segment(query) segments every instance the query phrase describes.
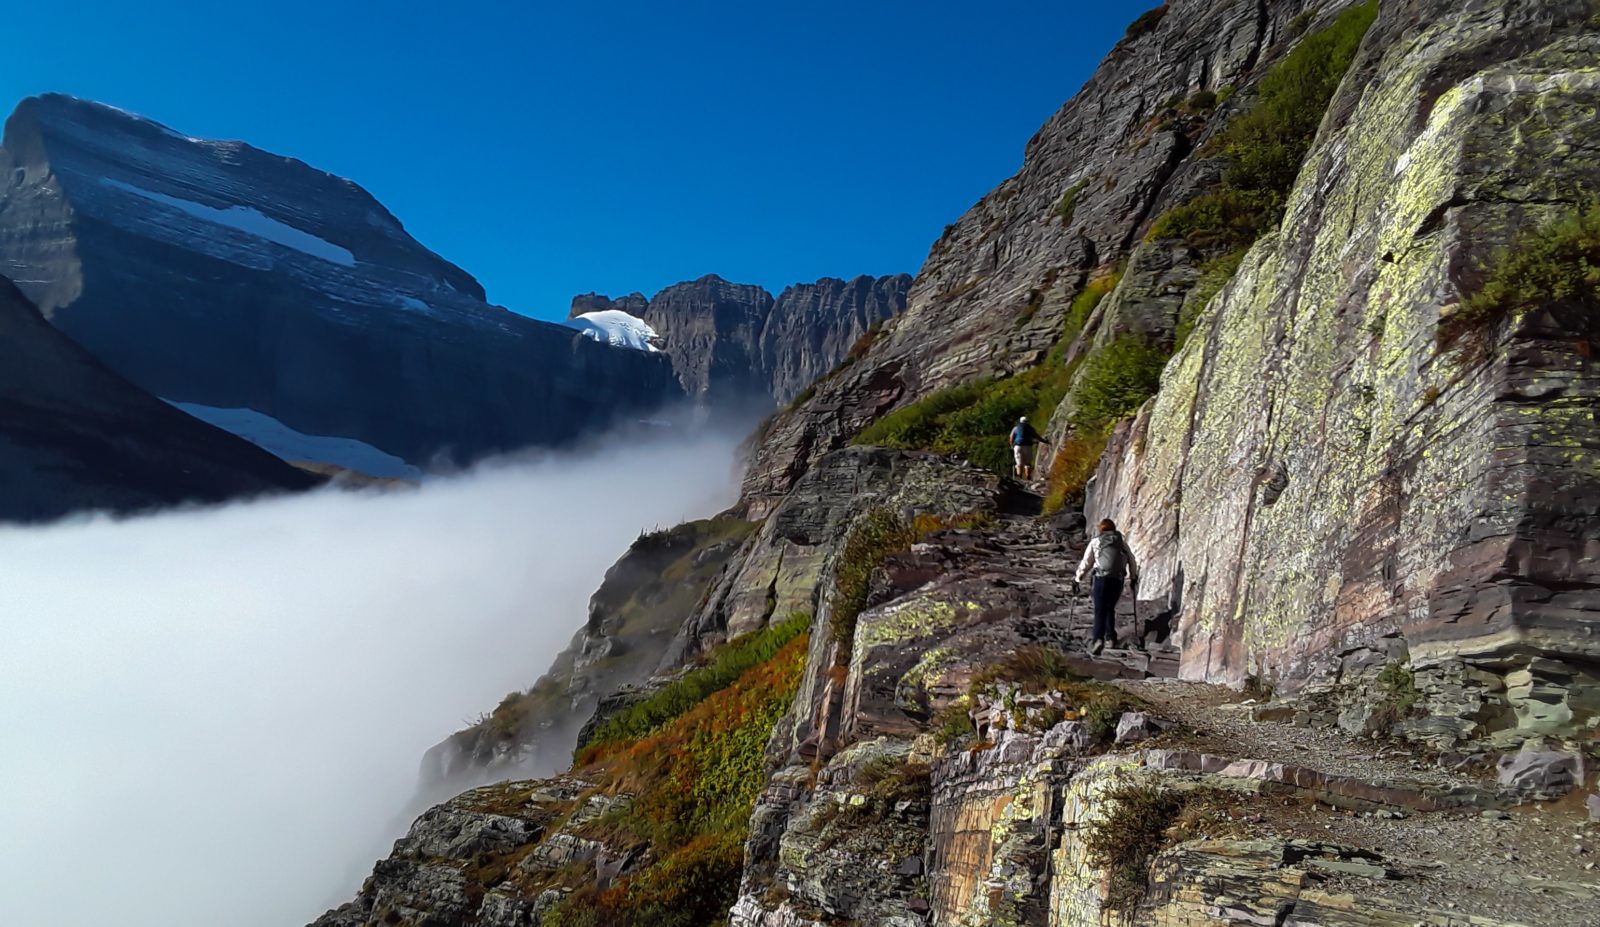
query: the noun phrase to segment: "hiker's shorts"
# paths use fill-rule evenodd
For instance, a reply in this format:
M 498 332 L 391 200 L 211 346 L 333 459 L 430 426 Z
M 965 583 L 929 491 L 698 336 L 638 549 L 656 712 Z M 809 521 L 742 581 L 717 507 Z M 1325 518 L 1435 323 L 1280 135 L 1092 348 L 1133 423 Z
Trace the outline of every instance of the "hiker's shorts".
M 1017 467 L 1021 468 L 1025 467 L 1029 468 L 1033 467 L 1035 446 L 1031 445 L 1018 445 L 1013 447 L 1015 463 Z

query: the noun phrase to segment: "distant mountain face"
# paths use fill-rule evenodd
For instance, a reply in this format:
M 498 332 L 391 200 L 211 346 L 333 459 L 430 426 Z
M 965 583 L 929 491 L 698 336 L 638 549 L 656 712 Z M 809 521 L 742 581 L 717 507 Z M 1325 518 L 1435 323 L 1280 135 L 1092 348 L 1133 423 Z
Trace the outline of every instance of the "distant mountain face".
M 869 329 L 904 310 L 912 278 L 903 274 L 883 277 L 860 276 L 848 281 L 832 278 L 787 287 L 776 299 L 762 287 L 731 283 L 714 274 L 666 288 L 650 300 L 637 293 L 616 299 L 592 293 L 573 298 L 571 318 L 594 318 L 623 312 L 644 321 L 657 335 L 656 345 L 670 357 L 680 385 L 698 403 L 717 408 L 786 403 L 836 366 Z
M 43 521 L 81 510 L 130 511 L 189 502 L 215 502 L 243 495 L 310 488 L 321 480 L 285 463 L 245 441 L 184 414 L 144 392 L 111 371 L 45 321 L 28 299 L 9 281 L 0 278 L 0 521 Z
M 611 348 L 564 326 L 536 321 L 487 304 L 479 282 L 410 238 L 398 220 L 357 184 L 245 144 L 194 139 L 110 107 L 52 95 L 25 100 L 7 122 L 0 154 L 0 273 L 13 277 L 55 325 L 120 374 L 162 399 L 222 410 L 249 409 L 298 434 L 354 439 L 415 464 L 445 454 L 462 460 L 527 445 L 557 445 L 683 396 L 668 360 L 655 354 Z

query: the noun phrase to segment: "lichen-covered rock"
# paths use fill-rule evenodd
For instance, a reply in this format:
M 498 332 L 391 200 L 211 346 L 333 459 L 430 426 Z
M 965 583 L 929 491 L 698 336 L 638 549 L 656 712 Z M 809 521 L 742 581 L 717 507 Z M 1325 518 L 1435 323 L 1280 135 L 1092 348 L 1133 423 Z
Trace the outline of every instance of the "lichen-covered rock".
M 1485 670 L 1501 678 L 1481 709 L 1445 693 L 1466 735 L 1481 736 L 1508 722 L 1489 702 L 1513 709 L 1515 726 L 1529 733 L 1569 734 L 1593 716 L 1600 599 L 1600 427 L 1589 413 L 1600 390 L 1600 371 L 1586 346 L 1596 333 L 1593 317 L 1556 305 L 1485 332 L 1487 353 L 1440 346 L 1440 316 L 1472 289 L 1514 235 L 1571 207 L 1572 192 L 1600 184 L 1600 158 L 1589 143 L 1600 94 L 1600 35 L 1582 2 L 1452 4 L 1416 1 L 1385 3 L 1299 177 L 1281 232 L 1258 243 L 1166 372 L 1157 399 L 1115 440 L 1090 491 L 1090 517 L 1114 516 L 1141 547 L 1146 586 L 1183 583 L 1183 674 L 1198 679 L 1272 678 L 1286 689 L 1351 675 L 1347 657 L 1392 639 L 1419 673 L 1463 660 L 1457 679 Z

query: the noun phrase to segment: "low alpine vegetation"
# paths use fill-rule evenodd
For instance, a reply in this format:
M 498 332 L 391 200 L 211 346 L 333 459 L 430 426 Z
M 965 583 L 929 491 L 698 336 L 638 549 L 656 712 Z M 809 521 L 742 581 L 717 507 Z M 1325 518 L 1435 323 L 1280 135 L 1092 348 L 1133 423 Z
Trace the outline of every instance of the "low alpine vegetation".
M 1012 462 L 1007 435 L 1020 417 L 1026 416 L 1043 432 L 1073 382 L 1078 365 L 1066 362 L 1066 354 L 1100 303 L 1122 279 L 1120 270 L 1090 280 L 1069 306 L 1060 336 L 1042 364 L 1012 377 L 982 379 L 949 387 L 887 414 L 866 428 L 854 440 L 855 444 L 925 450 L 960 456 L 973 464 L 1001 475 L 1011 474 Z
M 854 638 L 857 617 L 867 606 L 872 576 L 888 556 L 908 550 L 915 539 L 914 529 L 889 510 L 873 507 L 865 512 L 852 527 L 845 540 L 835 569 L 834 596 L 831 603 L 830 632 L 832 639 L 848 647 Z
M 629 796 L 622 811 L 607 814 L 581 834 L 642 850 L 651 861 L 643 870 L 604 889 L 589 885 L 570 894 L 542 917 L 542 927 L 699 927 L 720 922 L 737 897 L 749 817 L 764 782 L 764 750 L 778 719 L 789 709 L 804 668 L 808 636 L 795 633 L 767 659 L 748 668 L 737 679 L 642 737 L 594 744 L 582 755 L 574 773 L 599 784 L 601 793 Z M 791 631 L 799 618 L 782 626 Z
M 732 641 L 715 651 L 705 664 L 689 672 L 653 695 L 617 714 L 598 727 L 587 742 L 579 747 L 579 763 L 596 755 L 607 744 L 644 737 L 703 703 L 709 696 L 730 686 L 752 668 L 768 662 L 786 645 L 808 629 L 812 618 L 809 614 L 795 613 L 785 620 L 760 631 Z
M 1032 694 L 1060 692 L 1069 706 L 1059 718 L 1048 718 L 1043 726 L 1047 728 L 1059 721 L 1078 720 L 1085 722 L 1098 740 L 1110 740 L 1122 713 L 1143 710 L 1147 707 L 1143 700 L 1115 686 L 1094 680 L 1073 671 L 1059 649 L 1034 644 L 1021 648 L 975 675 L 968 691 L 968 704 L 974 702 L 980 695 L 996 698 L 1003 686 L 1014 695 L 1018 692 Z
M 1132 414 L 1158 391 L 1162 372 L 1172 352 L 1164 346 L 1135 336 L 1125 336 L 1103 346 L 1088 356 L 1071 388 L 1071 433 L 1063 447 L 1059 449 L 1048 476 L 1044 510 L 1048 513 L 1058 511 L 1070 503 L 1082 503 L 1084 490 L 1105 448 L 1114 425 Z
M 1546 225 L 1519 236 L 1511 247 L 1500 253 L 1479 289 L 1460 303 L 1440 324 L 1439 337 L 1441 345 L 1450 346 L 1467 333 L 1481 330 L 1515 314 L 1553 304 L 1575 304 L 1593 309 L 1600 308 L 1600 201 L 1560 217 Z
M 1220 185 L 1205 194 L 1162 215 L 1151 227 L 1148 239 L 1183 238 L 1198 246 L 1232 251 L 1246 248 L 1280 221 L 1288 195 L 1330 103 L 1377 12 L 1376 0 L 1346 9 L 1332 25 L 1306 38 L 1263 78 L 1255 103 L 1208 143 L 1202 154 L 1227 159 L 1228 165 Z
M 1106 815 L 1092 822 L 1082 833 L 1087 862 L 1109 874 L 1105 906 L 1126 915 L 1144 900 L 1148 888 L 1152 861 L 1161 851 L 1192 839 L 1240 836 L 1246 832 L 1230 816 L 1239 799 L 1221 790 L 1208 788 L 1176 790 L 1156 781 L 1123 776 L 1097 797 L 1097 803 L 1108 808 Z
M 1135 39 L 1154 32 L 1168 12 L 1168 5 L 1164 3 L 1162 5 L 1147 11 L 1135 19 L 1127 28 L 1125 32 L 1125 39 Z

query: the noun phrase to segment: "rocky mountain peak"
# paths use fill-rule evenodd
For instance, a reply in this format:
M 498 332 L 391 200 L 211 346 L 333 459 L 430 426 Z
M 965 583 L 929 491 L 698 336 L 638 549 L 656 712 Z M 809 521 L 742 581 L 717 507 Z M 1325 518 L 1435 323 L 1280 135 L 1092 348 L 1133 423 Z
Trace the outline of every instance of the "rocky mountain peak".
M 607 296 L 592 292 L 573 296 L 568 318 L 575 319 L 587 313 L 617 310 L 642 318 L 650 300 L 638 291 L 616 299 Z
M 14 277 L 57 326 L 118 372 L 160 398 L 212 409 L 246 409 L 302 434 L 352 438 L 418 466 L 442 456 L 465 460 L 529 445 L 559 445 L 604 423 L 627 421 L 682 396 L 666 360 L 645 352 L 612 349 L 567 327 L 540 322 L 488 304 L 477 280 L 410 237 L 398 221 L 358 184 L 243 143 L 198 139 L 111 107 L 52 94 L 24 101 L 8 121 L 0 158 L 0 272 Z
M 837 366 L 866 332 L 903 310 L 912 278 L 905 274 L 881 277 L 859 276 L 848 281 L 832 278 L 788 286 L 777 299 L 760 286 L 731 282 L 713 273 L 665 288 L 649 300 L 637 293 L 618 299 L 592 293 L 573 297 L 570 317 L 617 308 L 643 320 L 659 335 L 658 347 L 671 358 L 673 369 L 685 392 L 699 403 L 714 408 L 764 411 L 790 400 Z

